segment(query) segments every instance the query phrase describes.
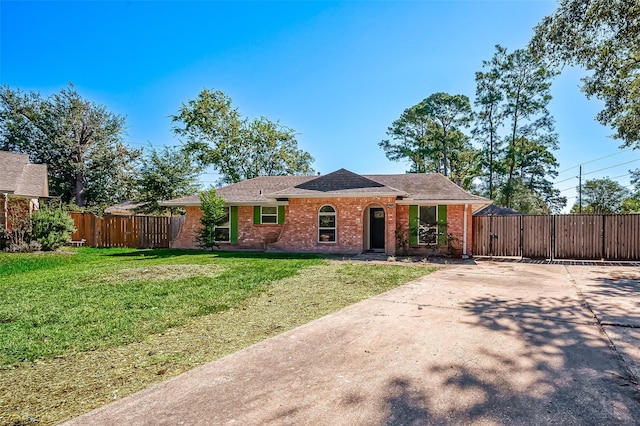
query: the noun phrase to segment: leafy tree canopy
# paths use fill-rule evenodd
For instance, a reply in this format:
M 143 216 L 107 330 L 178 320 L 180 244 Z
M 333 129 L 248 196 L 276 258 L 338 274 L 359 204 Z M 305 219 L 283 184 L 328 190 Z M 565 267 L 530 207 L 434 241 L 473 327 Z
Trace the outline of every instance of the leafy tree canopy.
M 310 154 L 298 148 L 295 131 L 263 117 L 250 120 L 242 116 L 232 105 L 232 100 L 222 91 L 212 91 L 205 89 L 195 98 L 181 105 L 177 115 L 172 116 L 174 133 L 185 140 L 188 151 L 196 155 L 202 165 L 213 165 L 221 175 L 221 183 L 232 183 L 260 176 L 313 174 L 311 165 L 314 160 Z
M 606 177 L 601 179 L 595 179 L 587 180 L 582 188 L 582 213 L 609 214 L 614 214 L 621 213 L 624 200 L 628 197 L 629 192 L 625 187 L 610 178 Z M 571 213 L 577 213 L 581 210 L 578 202 L 571 208 Z
M 552 152 L 558 145 L 557 135 L 554 131 L 554 121 L 546 107 L 551 99 L 550 90 L 555 72 L 543 61 L 534 57 L 528 50 L 519 49 L 509 53 L 506 48 L 498 45 L 491 60 L 483 62 L 483 71 L 476 73 L 476 96 L 475 105 L 478 109 L 472 134 L 481 145 L 477 163 L 480 170 L 478 192 L 495 200 L 496 204 L 526 212 L 537 213 L 559 211 L 567 201 L 553 187 L 551 178 L 557 175 L 558 162 Z
M 197 181 L 203 167 L 193 161 L 190 155 L 182 149 L 178 148 L 164 147 L 159 151 L 152 147 L 145 154 L 141 162 L 136 183 L 136 193 L 131 200 L 142 205 L 135 211 L 147 214 L 163 214 L 168 208 L 157 205 L 159 201 L 177 198 L 194 194 L 198 189 Z
M 421 173 L 428 172 L 439 172 L 468 188 L 474 175 L 474 163 L 475 151 L 471 145 L 468 137 L 460 130 L 467 127 L 472 119 L 472 112 L 469 100 L 465 95 L 455 95 L 439 92 L 431 95 L 418 104 L 406 109 L 397 120 L 393 122 L 386 132 L 389 138 L 378 143 L 391 161 L 408 161 L 410 165 L 409 172 Z
M 554 13 L 544 18 L 535 29 L 535 34 L 530 43 L 530 48 L 535 54 L 549 58 L 559 65 L 578 65 L 592 73 L 583 79 L 582 91 L 589 97 L 593 96 L 605 102 L 605 107 L 597 116 L 598 121 L 615 129 L 614 137 L 623 141 L 623 145 L 640 148 L 640 3 L 636 0 L 561 0 Z
M 140 152 L 123 144 L 125 118 L 109 111 L 106 107 L 86 100 L 70 85 L 66 88 L 46 98 L 35 92 L 26 93 L 5 85 L 0 88 L 0 150 L 27 153 L 33 162 L 48 164 L 50 193 L 61 196 L 65 202 L 75 202 L 79 207 L 113 204 L 129 197 L 132 187 L 130 177 Z

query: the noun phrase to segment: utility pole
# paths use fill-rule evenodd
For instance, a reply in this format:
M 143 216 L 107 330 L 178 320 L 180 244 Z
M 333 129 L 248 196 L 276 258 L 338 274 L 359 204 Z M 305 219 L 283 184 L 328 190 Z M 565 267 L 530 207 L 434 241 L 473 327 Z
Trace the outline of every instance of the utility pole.
M 578 175 L 579 181 L 579 186 L 578 190 L 579 194 L 579 213 L 582 214 L 582 186 L 581 182 L 582 178 L 582 165 L 580 165 L 579 170 L 579 177 Z

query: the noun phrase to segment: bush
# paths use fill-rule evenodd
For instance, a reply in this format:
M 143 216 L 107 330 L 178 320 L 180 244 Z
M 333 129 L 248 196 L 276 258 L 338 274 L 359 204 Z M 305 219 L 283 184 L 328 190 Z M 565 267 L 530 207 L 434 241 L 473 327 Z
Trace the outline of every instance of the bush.
M 31 241 L 28 243 L 24 242 L 20 243 L 11 243 L 4 251 L 16 253 L 21 252 L 21 253 L 28 252 L 33 252 L 42 250 L 42 245 L 36 241 Z
M 32 237 L 39 242 L 44 250 L 54 250 L 71 241 L 71 233 L 75 232 L 74 222 L 70 215 L 65 211 L 56 209 L 43 208 L 33 213 L 33 226 Z

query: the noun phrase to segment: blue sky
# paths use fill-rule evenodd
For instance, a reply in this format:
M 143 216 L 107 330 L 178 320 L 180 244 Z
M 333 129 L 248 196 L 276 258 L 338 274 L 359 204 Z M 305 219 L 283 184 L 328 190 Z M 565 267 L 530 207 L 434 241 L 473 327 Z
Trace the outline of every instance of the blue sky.
M 226 92 L 243 115 L 250 117 L 265 116 L 297 130 L 299 146 L 315 156 L 314 168 L 324 174 L 343 167 L 358 173 L 403 173 L 408 165 L 388 161 L 378 145 L 389 125 L 408 107 L 437 91 L 468 95 L 472 100 L 475 93 L 474 75 L 493 54 L 497 43 L 512 50 L 526 45 L 538 20 L 555 9 L 556 1 L 429 1 L 271 2 L 69 1 L 1 1 L 0 6 L 0 83 L 49 95 L 72 82 L 83 96 L 127 117 L 127 141 L 133 146 L 180 144 L 171 131 L 170 115 L 176 113 L 181 103 L 196 97 L 204 87 Z M 560 138 L 558 188 L 569 197 L 575 196 L 577 165 L 583 163 L 584 179 L 609 176 L 628 186 L 628 169 L 640 167 L 640 152 L 618 150 L 618 142 L 607 137 L 613 132 L 593 120 L 601 105 L 597 100 L 587 100 L 578 89 L 581 70 L 568 69 L 554 83 L 551 109 Z M 208 174 L 202 178 L 208 183 L 216 178 Z

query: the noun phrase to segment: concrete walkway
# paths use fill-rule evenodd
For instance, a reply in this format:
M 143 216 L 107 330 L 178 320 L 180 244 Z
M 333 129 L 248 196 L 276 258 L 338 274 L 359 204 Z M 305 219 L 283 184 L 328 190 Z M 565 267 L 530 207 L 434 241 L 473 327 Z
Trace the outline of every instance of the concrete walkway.
M 69 424 L 102 425 L 124 424 L 253 425 L 403 425 L 448 424 L 494 425 L 567 424 L 640 424 L 640 267 L 541 265 L 482 262 L 474 266 L 451 266 L 399 288 L 370 299 L 206 365 L 73 420 Z

